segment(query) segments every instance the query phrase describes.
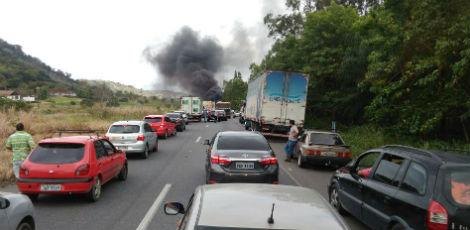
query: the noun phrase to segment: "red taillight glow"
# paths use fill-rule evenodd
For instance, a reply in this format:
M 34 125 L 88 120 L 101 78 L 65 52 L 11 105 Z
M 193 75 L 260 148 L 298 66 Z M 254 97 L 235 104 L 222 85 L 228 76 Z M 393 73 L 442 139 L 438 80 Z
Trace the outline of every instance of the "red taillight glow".
M 22 165 L 20 168 L 19 174 L 22 175 L 27 176 L 29 175 L 29 171 L 27 167 L 26 169 L 26 167 Z
M 144 135 L 140 135 L 137 137 L 137 141 L 144 141 L 145 140 L 145 136 Z
M 268 156 L 270 157 L 265 157 L 260 160 L 260 164 L 263 166 L 272 165 L 276 165 L 278 162 L 276 157 Z
M 428 208 L 427 224 L 427 228 L 430 230 L 443 230 L 448 229 L 448 214 L 446 209 L 439 203 L 433 200 L 432 199 Z
M 337 157 L 344 158 L 350 158 L 352 157 L 352 153 L 350 151 L 347 151 L 343 152 L 337 152 Z
M 228 157 L 223 155 L 218 155 L 216 154 L 211 156 L 211 163 L 214 164 L 224 165 L 225 166 L 230 164 L 231 162 L 231 161 Z
M 306 155 L 319 155 L 317 156 L 321 155 L 321 151 L 320 150 L 308 149 L 305 151 Z
M 77 176 L 81 176 L 88 175 L 90 169 L 89 164 L 84 164 L 82 165 L 81 165 L 76 169 L 75 174 Z

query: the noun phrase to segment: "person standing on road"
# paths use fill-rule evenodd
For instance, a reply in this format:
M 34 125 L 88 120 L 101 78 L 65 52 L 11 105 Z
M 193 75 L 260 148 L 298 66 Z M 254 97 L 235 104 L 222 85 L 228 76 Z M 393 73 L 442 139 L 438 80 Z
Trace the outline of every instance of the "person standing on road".
M 208 116 L 207 111 L 206 109 L 203 109 L 203 115 L 202 113 L 205 124 L 207 121 L 207 114 Z
M 6 142 L 6 148 L 14 153 L 12 159 L 13 170 L 14 174 L 17 179 L 19 178 L 19 171 L 21 165 L 35 145 L 32 136 L 28 133 L 24 131 L 24 126 L 21 122 L 16 125 L 16 132 L 9 136 Z
M 285 146 L 286 157 L 285 161 L 290 162 L 293 157 L 294 151 L 298 140 L 298 136 L 299 132 L 298 128 L 295 124 L 295 122 L 294 120 L 290 120 L 290 130 L 288 135 L 288 140 Z

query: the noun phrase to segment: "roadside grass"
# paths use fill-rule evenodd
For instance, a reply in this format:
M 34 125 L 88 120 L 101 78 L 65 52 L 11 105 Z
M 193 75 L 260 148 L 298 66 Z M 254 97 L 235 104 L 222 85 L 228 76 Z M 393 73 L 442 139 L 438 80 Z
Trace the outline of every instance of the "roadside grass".
M 421 140 L 417 138 L 409 137 L 395 137 L 387 134 L 380 128 L 369 125 L 365 125 L 363 126 L 356 126 L 347 128 L 339 131 L 346 144 L 350 146 L 354 156 L 356 156 L 370 149 L 386 145 L 393 145 L 393 144 L 410 146 L 412 147 L 433 150 L 455 151 L 460 154 L 470 154 L 470 143 L 466 143 L 462 141 L 456 141 L 450 142 L 439 140 Z M 458 152 L 459 150 L 463 152 Z
M 152 105 L 132 105 L 116 107 L 107 107 L 101 104 L 96 104 L 91 107 L 82 107 L 79 102 L 70 104 L 70 101 L 77 101 L 77 98 L 63 98 L 54 98 L 35 104 L 33 108 L 28 112 L 11 110 L 5 111 L 0 111 L 0 186 L 3 186 L 14 181 L 14 177 L 11 167 L 11 152 L 6 150 L 5 143 L 8 136 L 14 132 L 14 127 L 16 123 L 21 122 L 25 125 L 25 130 L 32 134 L 36 143 L 45 138 L 57 136 L 57 130 L 64 129 L 93 130 L 106 130 L 112 122 L 120 120 L 142 120 L 145 115 L 165 113 L 177 109 L 171 106 L 163 105 L 158 106 Z

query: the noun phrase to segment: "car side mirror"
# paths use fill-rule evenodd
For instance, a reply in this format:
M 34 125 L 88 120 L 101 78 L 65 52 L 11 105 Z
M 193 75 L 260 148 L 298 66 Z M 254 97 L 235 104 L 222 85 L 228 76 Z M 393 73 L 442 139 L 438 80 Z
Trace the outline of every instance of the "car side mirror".
M 185 214 L 185 209 L 183 204 L 176 202 L 169 202 L 164 205 L 164 212 L 166 215 L 170 215 Z
M 4 198 L 0 198 L 0 209 L 5 209 L 9 207 L 10 206 L 10 202 L 9 200 Z
M 206 139 L 205 141 L 204 139 L 204 145 L 210 145 L 210 140 Z

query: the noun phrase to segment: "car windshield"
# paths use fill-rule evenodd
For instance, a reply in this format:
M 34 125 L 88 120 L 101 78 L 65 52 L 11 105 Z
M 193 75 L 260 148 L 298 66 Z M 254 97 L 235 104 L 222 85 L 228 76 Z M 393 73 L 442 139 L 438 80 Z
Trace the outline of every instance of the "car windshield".
M 446 189 L 453 201 L 461 205 L 470 206 L 470 167 L 464 167 L 466 168 L 461 168 L 448 170 L 447 175 L 448 181 L 447 179 L 447 184 L 449 189 Z
M 217 149 L 222 150 L 259 150 L 264 151 L 271 150 L 269 146 L 266 139 L 260 135 L 246 135 L 240 134 L 242 135 L 223 135 L 219 136 L 217 143 Z
M 120 134 L 137 133 L 141 132 L 140 131 L 140 126 L 136 125 L 114 125 L 109 129 L 109 133 Z
M 168 113 L 167 116 L 171 118 L 180 118 L 181 115 L 178 113 Z
M 341 139 L 338 135 L 334 134 L 322 133 L 312 133 L 310 136 L 310 144 L 313 145 L 327 145 L 331 146 L 336 145 L 344 145 L 343 141 Z
M 157 123 L 162 121 L 162 118 L 160 117 L 147 117 L 143 119 L 145 120 L 143 121 L 150 123 Z
M 29 158 L 30 161 L 36 163 L 54 164 L 58 164 L 73 163 L 79 161 L 83 158 L 84 154 L 84 144 L 60 143 L 48 143 L 46 144 L 39 144 L 39 146 L 33 150 Z

